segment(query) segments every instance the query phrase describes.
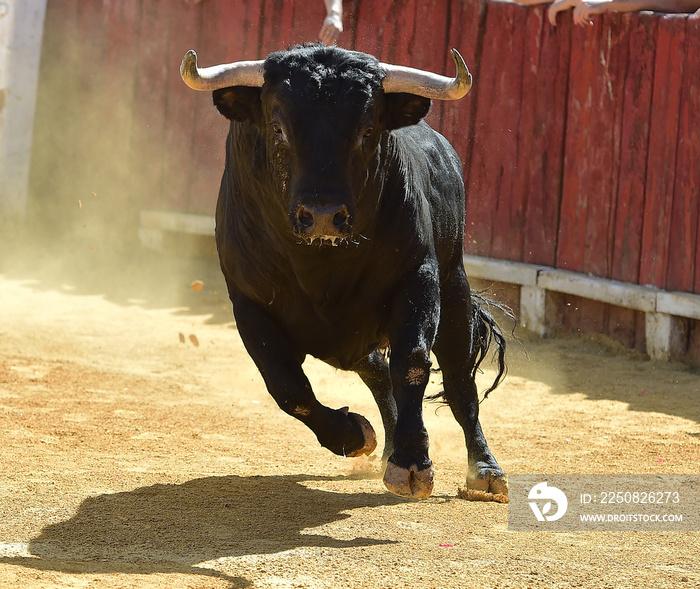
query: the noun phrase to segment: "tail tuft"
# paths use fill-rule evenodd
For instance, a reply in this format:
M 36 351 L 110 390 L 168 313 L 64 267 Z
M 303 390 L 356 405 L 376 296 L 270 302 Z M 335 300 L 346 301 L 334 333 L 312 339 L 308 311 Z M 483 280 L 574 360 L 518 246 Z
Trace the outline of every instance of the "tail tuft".
M 478 293 L 472 292 L 472 340 L 475 347 L 476 357 L 471 377 L 474 378 L 479 370 L 481 363 L 487 355 L 492 344 L 496 344 L 495 356 L 498 367 L 498 372 L 492 384 L 485 392 L 482 400 L 487 398 L 490 393 L 497 388 L 506 376 L 507 368 L 505 360 L 506 340 L 504 335 L 490 311 L 491 307 L 495 307 L 513 321 L 514 325 L 518 322 L 510 309 L 504 305 L 490 301 Z
M 505 305 L 491 301 L 479 294 L 472 291 L 471 296 L 472 322 L 471 320 L 473 354 L 475 355 L 475 360 L 470 377 L 474 380 L 482 362 L 495 342 L 496 347 L 494 354 L 498 367 L 498 372 L 492 384 L 484 393 L 482 400 L 486 399 L 491 392 L 496 389 L 506 376 L 507 368 L 505 360 L 506 344 L 506 339 L 504 335 L 490 311 L 492 307 L 497 309 L 513 322 L 513 332 L 518 321 L 510 309 Z M 425 399 L 440 402 L 445 402 L 444 391 L 432 395 L 428 395 Z M 439 373 L 440 368 L 431 371 Z

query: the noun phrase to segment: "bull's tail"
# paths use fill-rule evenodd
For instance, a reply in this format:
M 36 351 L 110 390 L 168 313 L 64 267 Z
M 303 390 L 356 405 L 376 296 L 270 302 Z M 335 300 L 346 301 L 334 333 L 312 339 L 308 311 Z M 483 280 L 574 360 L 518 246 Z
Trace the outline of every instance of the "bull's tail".
M 472 292 L 471 306 L 472 310 L 472 342 L 475 359 L 471 375 L 474 379 L 482 362 L 494 343 L 496 347 L 494 354 L 498 369 L 497 375 L 489 388 L 484 392 L 483 399 L 487 398 L 490 393 L 502 382 L 506 375 L 507 369 L 505 360 L 506 344 L 506 339 L 504 335 L 490 311 L 491 307 L 495 307 L 516 323 L 516 319 L 509 308 L 501 304 L 490 301 L 479 294 Z
M 479 294 L 472 292 L 471 297 L 471 310 L 472 348 L 471 353 L 474 359 L 474 363 L 471 372 L 471 378 L 475 379 L 476 375 L 480 370 L 480 366 L 495 343 L 494 355 L 499 370 L 492 384 L 484 393 L 482 400 L 486 398 L 505 378 L 507 371 L 505 359 L 506 345 L 506 338 L 490 311 L 492 307 L 497 309 L 517 325 L 517 320 L 510 309 L 504 305 L 489 300 Z M 427 400 L 445 401 L 444 390 L 436 394 L 426 396 Z M 433 371 L 440 372 L 439 367 Z

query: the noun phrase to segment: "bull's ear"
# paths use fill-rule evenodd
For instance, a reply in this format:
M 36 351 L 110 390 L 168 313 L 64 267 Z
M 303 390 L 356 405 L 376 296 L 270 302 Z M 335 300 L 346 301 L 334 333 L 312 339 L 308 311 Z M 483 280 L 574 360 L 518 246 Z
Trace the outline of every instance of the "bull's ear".
M 261 116 L 261 89 L 255 87 L 238 86 L 215 90 L 212 94 L 214 104 L 221 114 L 230 120 L 241 122 L 247 121 L 258 122 Z
M 427 115 L 431 104 L 431 100 L 417 95 L 406 93 L 389 93 L 385 95 L 386 103 L 386 122 L 388 130 L 414 125 L 416 124 Z

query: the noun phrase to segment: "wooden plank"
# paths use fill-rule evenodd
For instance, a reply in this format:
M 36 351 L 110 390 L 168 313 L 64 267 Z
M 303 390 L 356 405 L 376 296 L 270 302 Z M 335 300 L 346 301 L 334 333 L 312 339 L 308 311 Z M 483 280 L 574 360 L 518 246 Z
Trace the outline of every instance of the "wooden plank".
M 70 84 L 66 87 L 69 105 L 65 111 L 61 109 L 60 100 L 55 100 L 60 89 L 54 88 L 52 110 L 54 120 L 63 118 L 71 123 L 63 128 L 57 143 L 53 145 L 55 159 L 59 159 L 66 171 L 56 178 L 51 189 L 51 197 L 58 203 L 52 223 L 59 219 L 62 232 L 74 229 L 73 236 L 79 242 L 88 242 L 91 247 L 106 247 L 110 242 L 124 238 L 124 228 L 129 225 L 129 213 L 124 198 L 128 191 L 115 184 L 115 164 L 112 160 L 111 140 L 114 139 L 113 112 L 107 105 L 116 98 L 108 94 L 109 70 L 107 66 L 109 45 L 110 11 L 106 3 L 77 2 L 72 39 L 65 39 L 70 48 L 68 64 L 50 56 L 60 74 L 70 79 Z M 61 153 L 62 157 L 56 158 L 56 153 Z
M 70 154 L 72 131 L 81 107 L 77 99 L 72 77 L 64 75 L 64 71 L 73 71 L 80 63 L 76 40 L 80 38 L 78 32 L 78 0 L 67 0 L 63 2 L 48 2 L 46 11 L 35 119 L 34 139 L 32 147 L 32 160 L 29 182 L 29 190 L 37 216 L 44 226 L 57 232 L 56 219 L 63 218 L 64 200 L 69 187 L 75 182 L 72 163 L 76 160 L 56 157 L 56 153 Z M 55 112 L 60 112 L 61 116 L 57 117 Z
M 196 118 L 193 133 L 193 146 L 191 163 L 187 164 L 191 167 L 191 175 L 186 212 L 201 214 L 214 214 L 220 182 L 224 167 L 225 157 L 225 142 L 228 129 L 228 121 L 221 116 L 211 103 L 211 96 L 197 96 L 195 108 Z
M 605 69 L 598 108 L 604 109 L 606 117 L 595 117 L 598 124 L 604 124 L 607 134 L 594 153 L 599 157 L 595 161 L 596 167 L 591 169 L 594 175 L 599 174 L 602 178 L 600 189 L 589 192 L 588 199 L 589 213 L 587 227 L 584 258 L 586 271 L 601 276 L 610 277 L 612 262 L 612 254 L 614 247 L 614 231 L 617 187 L 619 178 L 620 154 L 620 145 L 625 75 L 629 49 L 629 20 L 609 13 L 602 21 L 601 52 L 600 60 Z M 590 138 L 601 140 L 599 126 Z
M 234 3 L 227 3 L 222 0 L 210 0 L 201 3 L 200 30 L 197 36 L 196 47 L 189 47 L 196 50 L 199 59 L 203 65 L 210 65 L 226 63 L 229 46 L 236 46 L 238 56 L 233 55 L 230 61 L 243 60 L 242 52 L 243 40 L 247 36 L 239 19 L 245 14 L 245 7 Z M 237 31 L 233 35 L 232 31 Z
M 470 277 L 525 286 L 535 286 L 541 289 L 567 294 L 616 306 L 631 310 L 646 312 L 661 312 L 676 316 L 700 320 L 700 295 L 689 293 L 664 291 L 657 289 L 543 266 L 468 255 L 463 255 L 465 269 Z M 153 228 L 153 223 L 144 223 L 142 215 L 142 225 Z M 158 227 L 164 228 L 161 223 Z
M 239 11 L 247 8 L 247 14 L 244 21 L 249 28 L 251 22 L 260 26 L 259 33 L 260 43 L 259 56 L 264 57 L 271 52 L 282 50 L 297 44 L 318 41 L 318 35 L 325 17 L 325 8 L 323 2 L 290 2 L 283 0 L 258 0 L 239 7 Z M 251 44 L 249 39 L 246 44 Z
M 523 221 L 521 204 L 513 194 L 514 171 L 517 165 L 517 139 L 521 109 L 522 59 L 504 60 L 503 55 L 521 55 L 524 42 L 524 29 L 518 25 L 516 14 L 522 16 L 527 8 L 511 3 L 488 3 L 481 64 L 480 88 L 477 98 L 477 110 L 473 149 L 467 181 L 467 217 L 465 237 L 465 248 L 468 253 L 517 260 L 521 259 Z
M 219 114 L 213 105 L 210 92 L 197 92 L 187 89 L 193 99 L 194 117 L 192 147 L 192 158 L 190 164 L 190 180 L 187 205 L 184 210 L 193 213 L 214 214 L 221 175 L 224 167 L 225 139 L 229 125 L 227 120 Z M 245 25 L 248 3 L 233 3 L 222 0 L 211 0 L 202 3 L 201 28 L 197 50 L 200 60 L 207 65 L 245 59 L 246 41 L 250 36 Z M 257 52 L 257 35 L 255 38 L 250 57 L 255 57 Z
M 437 41 L 435 33 L 434 24 L 441 10 L 446 8 L 445 2 L 440 6 L 433 0 L 426 0 L 419 2 L 415 0 L 405 0 L 398 4 L 400 9 L 397 15 L 397 23 L 391 43 L 396 49 L 396 54 L 392 61 L 398 64 L 443 73 L 445 64 L 445 52 Z M 424 120 L 434 128 L 439 128 L 440 124 L 441 106 L 440 101 L 433 100 L 428 114 Z M 426 37 L 430 37 L 431 33 L 433 38 L 428 41 L 430 51 L 425 51 Z M 445 30 L 445 17 L 443 12 L 443 21 L 439 29 L 441 33 Z M 440 37 L 444 40 L 442 33 Z
M 463 164 L 466 177 L 468 168 L 469 148 L 471 144 L 474 122 L 476 114 L 476 97 L 478 93 L 480 84 L 480 70 L 481 46 L 480 40 L 484 39 L 480 33 L 485 15 L 485 0 L 474 0 L 467 2 L 451 2 L 450 6 L 448 39 L 447 48 L 456 48 L 463 57 L 473 77 L 473 87 L 469 94 L 460 101 L 449 102 L 444 105 L 440 131 L 449 140 L 456 150 Z
M 463 261 L 467 275 L 471 277 L 527 286 L 536 286 L 539 271 L 547 269 L 547 268 L 530 264 L 481 257 L 468 255 L 463 255 Z
M 316 40 L 325 14 L 323 3 L 291 3 L 278 1 L 235 3 L 220 0 L 203 3 L 202 29 L 200 37 L 200 56 L 207 55 L 207 64 L 262 57 L 272 50 L 278 50 L 292 44 Z M 186 210 L 196 213 L 210 213 L 214 210 L 224 158 L 224 145 L 228 124 L 211 105 L 210 95 L 206 92 L 206 96 L 194 95 L 195 118 L 192 157 L 192 174 L 189 189 L 190 199 Z M 254 22 L 264 22 L 259 34 L 251 29 Z M 262 38 L 262 51 L 258 47 L 258 37 Z M 231 36 L 231 30 L 241 32 Z M 267 19 L 260 18 L 265 12 Z
M 601 276 L 610 276 L 610 271 L 614 221 L 613 210 L 617 180 L 616 171 L 619 165 L 619 143 L 624 65 L 627 55 L 628 43 L 615 44 L 618 39 L 627 35 L 624 24 L 617 15 L 607 15 L 590 27 L 576 27 L 572 37 L 571 71 L 577 73 L 570 78 L 562 199 L 557 260 L 557 266 L 577 271 L 591 272 Z
M 654 57 L 656 42 L 657 17 L 648 12 L 631 14 L 626 17 L 630 20 L 629 52 L 628 69 L 625 83 L 624 96 L 620 161 L 620 173 L 617 194 L 614 246 L 612 260 L 611 278 L 636 283 L 639 278 L 639 258 L 641 251 L 645 185 L 654 70 Z
M 634 347 L 637 351 L 646 351 L 647 347 L 646 338 L 646 313 L 640 312 L 635 312 L 636 324 L 636 329 L 635 331 L 636 335 Z
M 600 172 L 604 178 L 603 187 L 597 199 L 589 200 L 589 218 L 586 241 L 586 271 L 601 276 L 610 277 L 611 273 L 614 244 L 614 235 L 621 154 L 621 142 L 625 85 L 625 79 L 629 57 L 630 19 L 610 12 L 603 20 L 603 33 L 605 56 L 600 58 L 605 67 L 605 87 L 600 105 L 608 114 L 609 143 L 596 153 L 602 158 L 598 163 Z
M 443 0 L 413 0 L 406 3 L 412 12 L 411 19 L 413 27 L 413 33 L 409 36 L 405 34 L 409 27 L 400 26 L 399 30 L 402 38 L 398 39 L 399 43 L 408 47 L 406 65 L 449 76 L 455 75 L 456 70 L 453 60 L 449 53 L 446 35 L 448 25 L 449 11 L 448 3 Z M 435 129 L 440 130 L 443 108 L 443 101 L 433 100 L 429 114 L 425 120 Z
M 665 15 L 659 18 L 649 142 L 649 149 L 645 193 L 645 202 L 640 273 L 640 283 L 665 287 L 668 266 L 674 179 L 675 175 L 680 97 L 680 91 L 669 92 L 670 88 L 680 89 L 683 79 L 683 60 L 678 58 L 683 49 L 685 34 L 685 16 Z
M 165 107 L 168 96 L 167 88 L 168 70 L 163 64 L 170 63 L 169 56 L 168 42 L 170 31 L 168 16 L 171 5 L 169 0 L 143 1 L 142 8 L 139 41 L 139 59 L 137 69 L 132 133 L 130 166 L 132 183 L 129 189 L 132 193 L 140 195 L 143 208 L 160 208 L 165 205 L 162 201 L 162 188 L 165 136 Z
M 101 89 L 104 78 L 104 70 L 103 65 L 106 59 L 108 46 L 108 34 L 109 12 L 102 2 L 80 2 L 78 15 L 79 37 L 79 50 L 83 60 L 82 67 L 77 71 L 79 87 L 91 95 Z
M 358 16 L 362 0 L 343 0 L 343 32 L 340 38 L 338 45 L 345 48 L 356 49 L 356 43 L 358 27 Z
M 619 15 L 609 14 L 603 21 L 603 33 L 605 56 L 600 55 L 605 68 L 605 80 L 607 88 L 606 101 L 603 106 L 609 113 L 608 123 L 611 131 L 610 142 L 604 151 L 599 166 L 606 178 L 599 198 L 592 201 L 593 205 L 589 212 L 585 250 L 590 254 L 586 261 L 586 270 L 602 276 L 611 277 L 615 247 L 615 231 L 617 216 L 617 205 L 621 160 L 623 153 L 621 147 L 624 117 L 626 78 L 630 56 L 631 15 Z M 636 336 L 636 321 L 633 313 L 619 306 L 612 305 L 607 307 L 602 332 L 628 344 L 633 346 Z
M 273 51 L 279 51 L 285 49 L 289 46 L 291 39 L 291 34 L 294 9 L 293 3 L 283 0 L 264 0 L 263 5 L 262 19 L 261 54 L 262 58 Z
M 700 253 L 698 249 L 700 230 L 700 17 L 686 20 L 686 28 L 683 75 L 683 81 L 680 87 L 680 100 L 678 138 L 670 227 L 668 268 L 665 289 L 691 292 L 696 288 L 696 278 L 700 287 Z
M 326 15 L 325 7 L 323 2 L 311 1 L 302 2 L 298 1 L 293 3 L 293 26 L 291 31 L 290 44 L 298 44 L 318 41 L 323 21 Z
M 92 192 L 102 196 L 111 189 L 109 171 L 105 165 L 110 155 L 109 146 L 102 134 L 106 116 L 108 128 L 110 112 L 107 104 L 112 98 L 107 95 L 106 88 L 108 78 L 106 65 L 109 40 L 109 11 L 107 6 L 100 2 L 80 2 L 78 15 L 80 66 L 75 77 L 77 85 L 74 97 L 80 104 L 80 112 L 72 124 L 81 130 L 80 135 L 74 137 L 73 147 L 76 151 L 77 159 L 82 165 L 80 181 L 83 185 L 82 191 L 76 194 L 75 198 L 83 198 Z M 107 200 L 102 200 L 101 204 L 105 206 L 110 204 Z M 83 213 L 93 213 L 92 209 L 86 209 Z
M 700 320 L 700 295 L 689 293 L 664 291 L 657 294 L 657 311 L 676 316 Z
M 200 46 L 202 4 L 193 4 L 179 2 L 169 4 L 168 17 L 170 28 L 168 39 L 168 54 L 165 62 L 167 69 L 167 98 L 165 102 L 165 147 L 162 205 L 165 210 L 184 211 L 189 210 L 191 199 L 191 180 L 193 169 L 192 162 L 193 158 L 194 116 L 197 101 L 206 99 L 204 93 L 195 93 L 184 84 L 179 73 L 180 64 L 184 55 L 190 48 Z
M 226 53 L 223 62 L 229 63 L 240 60 L 251 60 L 261 58 L 259 43 L 260 33 L 259 24 L 262 20 L 262 0 L 249 0 L 245 2 L 232 2 L 225 0 L 218 0 L 218 13 L 216 17 L 217 36 L 221 44 L 225 45 Z M 209 22 L 209 13 L 205 12 L 203 19 L 203 27 Z M 202 36 L 208 33 L 204 30 Z
M 243 3 L 224 0 L 209 0 L 202 3 L 202 14 L 199 55 L 210 64 L 262 58 L 259 44 L 262 29 L 257 26 L 262 20 L 263 0 L 250 0 Z M 189 199 L 186 211 L 193 213 L 204 213 L 213 214 L 225 158 L 225 139 L 229 126 L 228 121 L 219 114 L 212 104 L 210 93 L 194 93 L 194 128 Z
M 620 163 L 611 267 L 611 278 L 636 283 L 639 278 L 639 257 L 641 250 L 646 160 L 649 141 L 649 124 L 654 71 L 654 51 L 656 47 L 656 17 L 647 12 L 626 14 L 623 18 L 629 19 L 629 54 L 623 100 Z M 645 337 L 637 312 L 619 307 L 610 307 L 606 333 L 628 346 L 643 350 L 646 348 Z
M 644 315 L 644 313 L 631 309 L 615 306 L 608 306 L 608 314 L 604 328 L 604 333 L 616 340 L 622 342 L 627 348 L 644 349 L 645 345 L 643 341 L 639 341 L 640 335 L 644 334 L 638 332 L 639 314 Z
M 121 2 L 110 3 L 106 6 L 108 27 L 106 57 L 103 65 L 107 73 L 104 82 L 104 100 L 100 106 L 101 122 L 100 133 L 111 138 L 107 143 L 108 156 L 104 159 L 109 170 L 103 170 L 105 177 L 109 179 L 108 190 L 113 194 L 104 194 L 101 200 L 110 202 L 110 208 L 116 215 L 118 210 L 137 210 L 140 203 L 139 195 L 124 190 L 131 180 L 132 172 L 129 166 L 131 156 L 130 149 L 134 92 L 136 81 L 137 66 L 139 59 L 138 46 L 141 12 L 141 0 L 125 0 Z M 125 223 L 131 224 L 132 219 L 122 213 Z
M 391 3 L 387 20 L 384 24 L 382 44 L 375 55 L 382 61 L 400 65 L 411 66 L 412 54 L 412 41 L 416 27 L 416 0 L 404 0 Z
M 549 290 L 572 295 L 627 308 L 647 312 L 655 311 L 657 290 L 650 288 L 562 270 L 541 270 L 538 276 L 537 286 Z
M 360 2 L 357 13 L 357 19 L 355 45 L 356 50 L 372 54 L 384 61 L 392 61 L 392 49 L 390 41 L 393 37 L 396 20 L 394 14 L 396 2 L 392 0 L 375 0 L 371 2 Z
M 609 306 L 605 303 L 567 294 L 556 294 L 547 300 L 556 301 L 557 311 L 560 324 L 565 330 L 581 335 L 592 333 L 603 333 L 607 318 Z M 552 312 L 548 311 L 548 317 Z
M 515 189 L 524 199 L 524 228 L 522 257 L 524 261 L 553 266 L 556 260 L 561 182 L 563 172 L 567 90 L 569 73 L 570 45 L 572 21 L 565 18 L 554 30 L 549 24 L 546 17 L 546 7 L 537 7 L 527 11 L 523 75 L 522 111 L 518 142 L 518 159 Z
M 685 358 L 688 363 L 696 365 L 700 365 L 700 322 L 694 322 L 689 325 L 688 334 L 688 348 L 686 358 Z
M 586 236 L 587 206 L 585 188 L 585 178 L 588 174 L 586 152 L 588 141 L 588 130 L 591 124 L 592 96 L 591 88 L 596 86 L 598 72 L 588 56 L 592 53 L 598 54 L 599 37 L 601 24 L 583 29 L 576 26 L 572 31 L 572 42 L 570 71 L 575 72 L 569 79 L 569 88 L 567 108 L 567 129 L 565 143 L 565 159 L 560 210 L 559 233 L 557 247 L 557 266 L 575 271 L 584 271 L 583 246 Z

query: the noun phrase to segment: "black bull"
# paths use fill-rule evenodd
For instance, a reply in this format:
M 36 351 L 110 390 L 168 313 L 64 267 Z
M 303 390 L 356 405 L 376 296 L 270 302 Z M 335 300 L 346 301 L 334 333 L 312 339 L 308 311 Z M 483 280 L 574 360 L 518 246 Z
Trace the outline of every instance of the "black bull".
M 226 147 L 226 162 L 216 210 L 216 243 L 241 339 L 260 371 L 271 395 L 283 410 L 309 426 L 323 446 L 342 456 L 370 454 L 377 444 L 373 428 L 365 418 L 346 409 L 331 409 L 318 402 L 301 366 L 308 353 L 340 369 L 355 371 L 370 389 L 378 405 L 386 433 L 384 482 L 390 491 L 401 496 L 428 497 L 434 484 L 428 436 L 422 417 L 422 404 L 430 373 L 432 350 L 443 374 L 444 397 L 464 431 L 468 455 L 467 489 L 507 494 L 506 477 L 488 448 L 478 420 L 479 403 L 474 374 L 495 339 L 501 368 L 494 385 L 502 379 L 505 342 L 494 321 L 473 296 L 461 261 L 466 201 L 459 158 L 447 140 L 422 121 L 430 106 L 430 99 L 410 92 L 386 92 L 386 71 L 369 55 L 314 44 L 272 54 L 261 64 L 259 81 L 219 87 L 212 94 L 217 109 L 231 121 Z M 390 361 L 384 352 L 390 345 Z

